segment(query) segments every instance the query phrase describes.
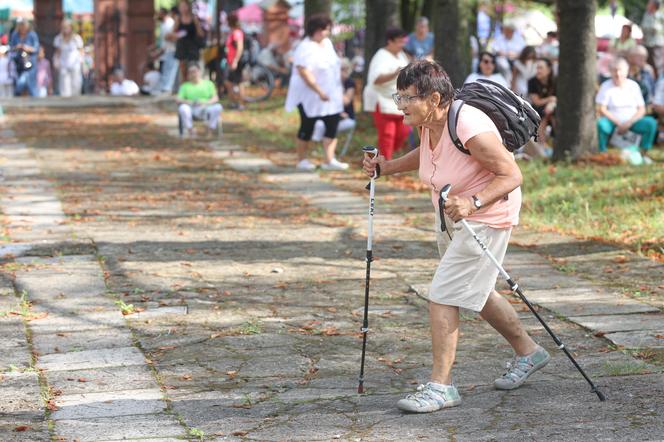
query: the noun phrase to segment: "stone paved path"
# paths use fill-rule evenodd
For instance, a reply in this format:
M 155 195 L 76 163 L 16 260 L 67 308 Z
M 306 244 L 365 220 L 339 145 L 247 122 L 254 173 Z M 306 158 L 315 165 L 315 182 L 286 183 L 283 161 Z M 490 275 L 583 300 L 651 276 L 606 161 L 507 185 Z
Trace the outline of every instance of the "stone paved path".
M 404 415 L 395 410 L 394 401 L 426 379 L 430 363 L 425 291 L 436 261 L 431 232 L 410 225 L 407 213 L 376 212 L 376 260 L 372 273 L 372 302 L 367 369 L 367 395 L 357 395 L 367 201 L 360 181 L 354 189 L 340 190 L 327 175 L 294 173 L 223 140 L 206 143 L 183 143 L 167 135 L 174 126 L 173 117 L 154 111 L 131 118 L 134 108 L 104 111 L 105 124 L 120 133 L 112 135 L 82 111 L 77 115 L 86 132 L 60 142 L 48 139 L 61 132 L 62 116 L 43 110 L 39 136 L 21 130 L 22 116 L 11 116 L 3 129 L 0 156 L 3 222 L 9 241 L 2 244 L 3 267 L 0 282 L 0 390 L 0 440 L 90 440 L 206 438 L 212 440 L 511 440 L 516 438 L 564 440 L 658 440 L 664 432 L 664 411 L 657 403 L 664 390 L 664 377 L 658 369 L 608 345 L 612 342 L 639 347 L 659 343 L 660 310 L 583 279 L 555 270 L 546 259 L 527 248 L 511 248 L 506 265 L 569 348 L 610 399 L 600 404 L 582 379 L 521 304 L 515 304 L 529 331 L 556 356 L 551 363 L 525 386 L 515 392 L 497 392 L 490 386 L 511 354 L 507 345 L 477 316 L 465 311 L 455 376 L 465 403 L 461 407 L 425 416 Z

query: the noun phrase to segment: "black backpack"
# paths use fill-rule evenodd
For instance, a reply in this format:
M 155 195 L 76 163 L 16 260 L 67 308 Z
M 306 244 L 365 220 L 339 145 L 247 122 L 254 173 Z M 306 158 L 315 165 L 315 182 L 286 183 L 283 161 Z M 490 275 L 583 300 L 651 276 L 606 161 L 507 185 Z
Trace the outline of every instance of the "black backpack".
M 517 150 L 527 143 L 532 138 L 537 139 L 537 131 L 541 118 L 529 103 L 505 87 L 495 82 L 479 78 L 476 82 L 468 83 L 456 91 L 455 98 L 448 112 L 448 130 L 451 138 L 457 148 L 464 153 L 470 155 L 470 153 L 459 139 L 456 130 L 459 112 L 464 104 L 468 104 L 484 112 L 495 124 L 503 139 L 503 143 L 510 152 Z

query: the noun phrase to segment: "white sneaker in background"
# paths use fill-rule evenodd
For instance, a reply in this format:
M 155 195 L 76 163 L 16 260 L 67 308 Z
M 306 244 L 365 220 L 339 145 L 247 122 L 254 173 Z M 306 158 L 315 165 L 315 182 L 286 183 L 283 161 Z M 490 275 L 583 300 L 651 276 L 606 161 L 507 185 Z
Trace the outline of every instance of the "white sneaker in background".
M 324 170 L 346 170 L 349 168 L 349 164 L 338 161 L 335 157 L 329 163 L 325 163 L 321 165 L 321 169 Z
M 302 159 L 296 166 L 296 170 L 312 171 L 316 169 L 316 165 L 312 163 L 307 159 Z
M 643 163 L 643 164 L 648 165 L 650 165 L 654 163 L 654 160 L 653 160 L 649 157 L 645 155 L 642 155 Z

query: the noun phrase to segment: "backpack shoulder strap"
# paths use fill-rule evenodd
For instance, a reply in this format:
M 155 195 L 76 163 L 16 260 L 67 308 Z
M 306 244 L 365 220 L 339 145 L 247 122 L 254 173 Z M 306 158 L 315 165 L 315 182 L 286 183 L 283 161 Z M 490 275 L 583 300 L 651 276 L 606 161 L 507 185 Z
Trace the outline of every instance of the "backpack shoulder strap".
M 462 100 L 454 100 L 450 106 L 448 111 L 447 122 L 448 131 L 451 139 L 455 145 L 459 150 L 465 154 L 470 155 L 470 151 L 465 148 L 463 144 L 458 137 L 456 129 L 458 121 L 459 114 L 461 109 L 465 102 Z

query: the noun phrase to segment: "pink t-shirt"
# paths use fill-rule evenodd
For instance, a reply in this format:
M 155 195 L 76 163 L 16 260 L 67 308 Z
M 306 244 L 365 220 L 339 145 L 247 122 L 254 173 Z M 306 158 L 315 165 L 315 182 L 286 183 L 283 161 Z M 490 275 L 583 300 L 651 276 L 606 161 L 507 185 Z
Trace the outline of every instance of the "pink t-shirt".
M 450 195 L 470 197 L 482 191 L 496 175 L 486 169 L 471 155 L 464 154 L 453 144 L 446 126 L 437 146 L 432 150 L 430 146 L 428 129 L 423 129 L 420 151 L 419 175 L 422 182 L 431 187 L 434 207 L 438 210 L 438 202 L 440 189 L 447 184 L 452 184 Z M 483 223 L 495 228 L 507 228 L 518 224 L 519 214 L 521 203 L 521 192 L 520 187 L 510 193 L 507 200 L 501 199 L 494 203 L 484 207 L 465 219 Z M 488 116 L 478 109 L 465 104 L 458 115 L 457 134 L 461 142 L 465 145 L 468 140 L 481 133 L 492 132 L 502 141 L 499 131 Z

